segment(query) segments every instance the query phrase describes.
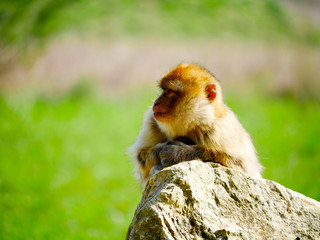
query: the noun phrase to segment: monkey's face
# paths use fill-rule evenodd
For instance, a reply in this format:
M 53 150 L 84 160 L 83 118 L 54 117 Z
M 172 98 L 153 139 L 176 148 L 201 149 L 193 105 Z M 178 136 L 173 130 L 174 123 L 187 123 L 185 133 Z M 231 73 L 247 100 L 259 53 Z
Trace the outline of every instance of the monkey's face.
M 170 88 L 170 87 L 163 88 L 162 94 L 155 100 L 153 107 L 154 118 L 159 122 L 166 123 L 183 125 L 192 120 L 198 119 L 202 114 L 198 111 L 201 110 L 203 114 L 203 107 L 207 106 L 211 106 L 210 97 L 215 96 L 215 92 L 208 90 L 209 89 L 211 85 L 207 85 L 210 86 L 206 88 L 195 87 L 191 88 L 184 87 L 183 89 Z
M 178 104 L 178 100 L 181 96 L 181 92 L 168 88 L 164 88 L 162 93 L 156 101 L 154 102 L 153 109 L 155 119 L 159 121 L 165 121 L 172 120 L 174 114 Z
M 170 137 L 174 139 L 177 136 L 183 136 L 187 135 L 189 131 L 191 131 L 196 128 L 200 125 L 207 125 L 213 122 L 214 118 L 214 109 L 209 100 L 205 89 L 200 92 L 196 91 L 196 92 L 189 89 L 184 89 L 184 91 L 180 91 L 165 88 L 162 93 L 159 97 L 154 103 L 153 108 L 153 115 L 158 124 L 159 128 L 164 132 Z
M 188 128 L 186 122 L 189 118 L 187 117 L 188 113 L 187 108 L 190 108 L 190 104 L 186 103 L 185 98 L 185 92 L 174 89 L 168 88 L 163 88 L 163 92 L 155 101 L 153 107 L 153 116 L 161 130 L 169 137 L 173 138 L 179 135 L 183 137 L 186 133 Z

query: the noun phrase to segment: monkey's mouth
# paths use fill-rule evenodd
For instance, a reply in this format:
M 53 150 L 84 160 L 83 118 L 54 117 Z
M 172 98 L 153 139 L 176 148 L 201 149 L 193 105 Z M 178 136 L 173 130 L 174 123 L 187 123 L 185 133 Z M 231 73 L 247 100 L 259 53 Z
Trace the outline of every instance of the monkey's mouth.
M 167 117 L 167 113 L 163 112 L 154 112 L 154 114 L 153 114 L 155 119 L 158 120 L 162 120 L 166 118 Z

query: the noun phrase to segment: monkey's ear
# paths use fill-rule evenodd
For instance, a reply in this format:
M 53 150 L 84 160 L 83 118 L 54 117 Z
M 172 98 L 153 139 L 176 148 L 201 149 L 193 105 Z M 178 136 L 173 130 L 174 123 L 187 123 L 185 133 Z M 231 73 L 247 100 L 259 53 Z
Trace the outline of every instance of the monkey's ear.
M 213 101 L 216 97 L 217 93 L 216 92 L 216 85 L 214 84 L 208 84 L 206 88 L 207 98 L 208 96 L 209 101 Z

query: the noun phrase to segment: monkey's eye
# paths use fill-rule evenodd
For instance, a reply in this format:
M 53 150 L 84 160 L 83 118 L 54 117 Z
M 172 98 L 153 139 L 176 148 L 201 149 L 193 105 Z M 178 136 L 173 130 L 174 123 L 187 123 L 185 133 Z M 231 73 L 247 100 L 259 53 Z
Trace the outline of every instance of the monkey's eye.
M 176 95 L 177 93 L 177 92 L 171 89 L 168 88 L 164 90 L 166 94 L 170 97 L 172 97 Z

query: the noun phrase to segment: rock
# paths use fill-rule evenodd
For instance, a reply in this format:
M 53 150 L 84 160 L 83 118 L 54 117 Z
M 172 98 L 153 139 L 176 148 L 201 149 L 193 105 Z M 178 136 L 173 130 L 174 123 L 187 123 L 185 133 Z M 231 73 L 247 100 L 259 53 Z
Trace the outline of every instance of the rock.
M 255 179 L 240 171 L 226 168 L 214 163 L 206 163 L 199 161 L 190 161 L 181 163 L 161 170 L 161 165 L 154 166 L 150 174 L 150 178 L 127 233 L 127 239 L 241 239 L 267 240 L 272 239 L 320 239 L 320 203 L 303 195 L 286 188 L 279 184 L 266 179 Z

